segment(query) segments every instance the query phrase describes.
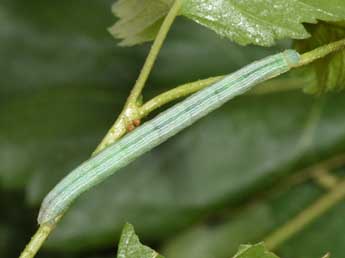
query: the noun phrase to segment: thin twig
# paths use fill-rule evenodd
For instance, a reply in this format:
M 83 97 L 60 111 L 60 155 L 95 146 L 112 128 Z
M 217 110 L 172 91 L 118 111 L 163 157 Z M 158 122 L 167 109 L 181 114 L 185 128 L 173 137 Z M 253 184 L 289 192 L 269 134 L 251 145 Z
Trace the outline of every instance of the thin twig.
M 145 117 L 146 116 L 153 111 L 161 106 L 170 102 L 189 95 L 198 91 L 224 78 L 224 76 L 215 76 L 217 77 L 212 77 L 205 79 L 192 82 L 181 85 L 163 93 L 146 102 L 139 110 L 140 110 L 141 117 Z
M 324 57 L 327 55 L 345 48 L 345 38 L 341 40 L 335 41 L 330 43 L 326 45 L 324 45 L 311 51 L 305 53 L 301 55 L 300 63 L 296 66 L 303 66 L 312 62 L 316 60 Z
M 310 206 L 304 210 L 294 218 L 267 237 L 264 241 L 267 247 L 272 250 L 280 246 L 281 244 L 289 239 L 298 232 L 314 221 L 336 204 L 345 198 L 345 180 L 343 180 L 335 186 L 330 192 L 326 194 L 315 202 Z
M 339 180 L 339 178 L 335 175 L 334 175 L 328 171 L 330 170 L 323 169 L 319 169 L 321 170 L 316 170 L 313 174 L 312 172 L 312 176 L 317 183 L 321 186 L 327 190 L 330 190 L 334 188 L 338 184 Z
M 30 258 L 34 257 L 53 229 L 54 229 L 55 225 L 42 225 L 32 237 L 30 241 L 21 254 L 19 258 Z
M 156 37 L 137 80 L 127 100 L 123 110 L 114 124 L 110 129 L 97 148 L 94 154 L 98 152 L 114 142 L 119 138 L 123 136 L 126 132 L 127 125 L 136 119 L 140 119 L 138 111 L 138 100 L 142 93 L 142 91 L 160 50 L 173 23 L 179 11 L 181 6 L 182 0 L 175 0 L 172 6 L 164 20 Z

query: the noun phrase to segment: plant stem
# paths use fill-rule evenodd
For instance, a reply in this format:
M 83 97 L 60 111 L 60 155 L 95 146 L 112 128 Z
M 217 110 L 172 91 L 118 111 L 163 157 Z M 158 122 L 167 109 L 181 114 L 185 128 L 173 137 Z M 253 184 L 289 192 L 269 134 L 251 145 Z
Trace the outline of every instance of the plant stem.
M 319 169 L 321 170 L 316 170 L 312 175 L 315 181 L 316 182 L 321 186 L 327 190 L 332 190 L 338 184 L 339 180 L 339 178 L 328 171 L 329 170 L 323 169 Z
M 35 256 L 35 255 L 38 251 L 51 232 L 54 228 L 56 224 L 52 225 L 41 225 L 37 231 L 33 236 L 30 241 L 21 254 L 19 258 L 31 258 Z
M 345 164 L 345 153 L 342 153 L 330 159 L 323 161 L 305 169 L 297 173 L 291 177 L 290 182 L 290 183 L 286 185 L 289 187 L 293 185 L 300 184 L 311 178 L 315 178 L 315 175 L 316 171 L 324 170 L 329 171 L 331 171 Z
M 196 81 L 190 82 L 180 85 L 157 96 L 148 101 L 140 107 L 138 107 L 139 117 L 141 119 L 145 117 L 155 110 L 166 104 L 194 93 L 210 85 L 219 81 L 225 77 L 225 75 L 220 75 L 203 79 Z M 302 88 L 303 84 L 310 82 L 310 80 L 306 80 L 299 78 L 293 78 L 291 79 L 274 79 L 271 81 L 266 82 L 251 90 L 246 94 L 259 94 L 259 95 L 272 93 L 285 91 L 294 90 Z
M 217 77 L 212 77 L 184 84 L 176 87 L 159 95 L 148 101 L 139 109 L 141 117 L 145 117 L 146 116 L 153 111 L 161 106 L 177 99 L 180 98 L 187 96 L 200 90 L 222 79 L 225 76 L 215 76 Z
M 340 40 L 336 41 L 330 43 L 326 45 L 324 45 L 311 51 L 305 53 L 301 55 L 301 59 L 298 65 L 296 66 L 303 66 L 310 63 L 327 55 L 334 52 L 341 50 L 345 48 L 345 39 Z
M 151 71 L 156 59 L 165 39 L 169 30 L 175 19 L 180 9 L 182 1 L 180 0 L 175 0 L 171 8 L 163 22 L 153 44 L 138 78 L 132 90 L 128 99 L 128 102 L 132 102 L 132 103 L 136 102 L 142 91 L 149 75 Z
M 340 181 L 330 192 L 326 194 L 286 224 L 281 227 L 264 240 L 266 246 L 270 249 L 275 249 L 281 245 L 284 242 L 289 239 L 298 232 L 304 228 L 322 215 L 333 206 L 345 198 L 345 180 Z
M 94 153 L 97 153 L 112 143 L 115 142 L 116 138 L 123 136 L 126 132 L 126 127 L 130 120 L 138 119 L 139 115 L 137 111 L 138 105 L 137 107 L 138 100 L 141 94 L 150 73 L 160 50 L 163 44 L 169 30 L 179 12 L 183 0 L 175 0 L 172 6 L 164 20 L 154 41 L 142 69 L 136 82 L 127 100 L 123 110 L 120 115 L 101 142 Z

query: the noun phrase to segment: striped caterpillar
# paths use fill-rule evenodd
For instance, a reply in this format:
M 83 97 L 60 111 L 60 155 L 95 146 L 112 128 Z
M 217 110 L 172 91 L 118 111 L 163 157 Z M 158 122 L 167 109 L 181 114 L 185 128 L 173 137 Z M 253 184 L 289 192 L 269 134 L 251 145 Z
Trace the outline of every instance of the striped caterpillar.
M 261 60 L 248 65 L 241 69 L 227 76 L 220 81 L 201 90 L 160 114 L 153 119 L 145 123 L 95 156 L 84 162 L 59 182 L 45 198 L 41 206 L 38 218 L 38 224 L 53 223 L 57 219 L 80 194 L 86 191 L 104 180 L 109 176 L 128 164 L 136 158 L 160 144 L 201 118 L 219 107 L 232 98 L 247 91 L 259 83 L 279 75 L 288 71 L 300 62 L 300 56 L 295 50 L 287 50 L 281 53 L 267 57 Z

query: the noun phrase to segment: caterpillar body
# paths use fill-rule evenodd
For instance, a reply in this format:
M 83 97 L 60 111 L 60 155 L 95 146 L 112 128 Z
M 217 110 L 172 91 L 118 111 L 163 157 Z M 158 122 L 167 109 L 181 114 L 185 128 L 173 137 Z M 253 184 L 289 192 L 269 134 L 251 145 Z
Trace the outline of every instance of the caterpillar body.
M 300 55 L 294 50 L 288 50 L 265 58 L 248 65 L 241 69 L 227 76 L 220 81 L 194 94 L 145 123 L 95 156 L 84 162 L 59 182 L 48 194 L 44 199 L 39 212 L 38 221 L 39 224 L 52 223 L 58 218 L 79 195 L 104 180 L 109 176 L 128 164 L 136 158 L 163 142 L 206 115 L 234 97 L 243 93 L 259 83 L 279 75 L 288 71 L 299 63 L 300 59 Z

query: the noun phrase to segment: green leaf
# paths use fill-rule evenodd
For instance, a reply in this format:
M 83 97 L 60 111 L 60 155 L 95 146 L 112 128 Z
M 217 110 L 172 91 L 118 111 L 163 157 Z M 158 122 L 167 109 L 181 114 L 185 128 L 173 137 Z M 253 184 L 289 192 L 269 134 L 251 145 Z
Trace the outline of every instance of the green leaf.
M 309 37 L 309 33 L 304 28 L 303 23 L 315 23 L 319 20 L 326 21 L 340 21 L 345 19 L 345 2 L 341 0 L 332 0 L 328 1 L 318 0 L 306 0 L 302 1 L 290 0 L 277 0 L 273 2 L 270 0 L 263 0 L 259 1 L 251 0 L 242 1 L 226 0 L 185 0 L 181 8 L 180 14 L 189 18 L 200 24 L 205 26 L 214 31 L 218 34 L 242 45 L 253 44 L 264 46 L 271 46 L 278 40 L 283 38 L 302 39 Z M 114 36 L 123 40 L 120 44 L 129 46 L 147 41 L 153 39 L 159 25 L 171 6 L 172 0 L 142 0 L 139 5 L 136 0 L 119 0 L 113 7 L 113 13 L 121 19 L 110 29 Z
M 329 55 L 310 64 L 308 68 L 313 70 L 316 74 L 318 79 L 318 83 L 314 85 L 306 86 L 305 89 L 308 93 L 319 94 L 331 91 L 339 91 L 345 89 L 345 49 Z M 301 52 L 305 52 L 326 44 L 338 40 L 345 38 L 345 28 L 344 24 L 340 23 L 329 24 L 323 23 L 318 23 L 320 24 L 308 26 L 310 32 L 312 37 L 308 39 L 295 42 L 296 48 Z
M 123 39 L 120 45 L 125 46 L 129 46 L 148 41 L 153 40 L 158 31 L 164 17 L 168 12 L 173 0 L 119 0 L 113 5 L 112 9 L 113 13 L 120 19 L 114 26 L 109 29 L 112 34 L 117 38 Z
M 123 229 L 120 240 L 118 248 L 117 258 L 165 258 L 157 253 L 157 252 L 150 248 L 146 246 L 141 244 L 138 237 L 135 233 L 134 229 L 132 225 L 128 223 L 126 223 Z
M 238 251 L 233 258 L 277 258 L 279 257 L 272 253 L 267 250 L 263 243 L 257 243 L 259 244 L 251 245 L 242 245 L 240 246 Z

